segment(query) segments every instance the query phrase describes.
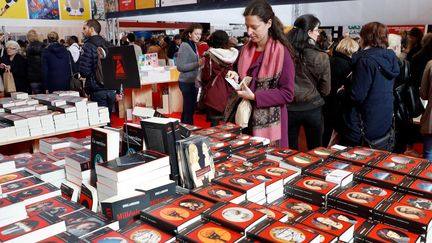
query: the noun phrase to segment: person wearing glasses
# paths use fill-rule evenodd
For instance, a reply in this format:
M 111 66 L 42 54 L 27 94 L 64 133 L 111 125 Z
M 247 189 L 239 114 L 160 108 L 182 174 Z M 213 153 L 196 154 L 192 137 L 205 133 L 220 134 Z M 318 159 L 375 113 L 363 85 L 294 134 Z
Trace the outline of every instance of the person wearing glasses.
M 1 58 L 0 65 L 0 74 L 3 75 L 6 70 L 10 70 L 13 76 L 17 92 L 21 92 L 30 93 L 30 87 L 29 83 L 27 79 L 27 63 L 25 59 L 19 54 L 20 46 L 16 41 L 11 40 L 6 42 L 5 47 L 6 47 L 6 51 Z
M 310 150 L 322 146 L 323 128 L 323 117 L 322 108 L 325 103 L 324 99 L 330 92 L 331 74 L 329 56 L 315 45 L 320 33 L 319 29 L 320 24 L 320 20 L 312 15 L 308 14 L 298 17 L 294 23 L 294 27 L 288 34 L 288 40 L 295 49 L 295 88 L 294 101 L 288 105 L 288 132 L 290 148 L 298 149 L 298 140 L 300 128 L 302 125 L 305 131 L 308 149 Z

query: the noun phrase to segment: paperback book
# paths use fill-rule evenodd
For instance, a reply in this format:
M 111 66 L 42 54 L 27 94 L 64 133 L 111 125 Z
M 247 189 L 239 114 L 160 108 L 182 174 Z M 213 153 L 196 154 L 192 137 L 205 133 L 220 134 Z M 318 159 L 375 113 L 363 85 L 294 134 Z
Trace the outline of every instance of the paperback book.
M 123 235 L 127 237 L 131 240 L 135 242 L 155 242 L 168 243 L 175 242 L 176 238 L 173 234 L 163 231 L 149 224 L 139 220 L 134 222 L 119 230 L 118 232 Z

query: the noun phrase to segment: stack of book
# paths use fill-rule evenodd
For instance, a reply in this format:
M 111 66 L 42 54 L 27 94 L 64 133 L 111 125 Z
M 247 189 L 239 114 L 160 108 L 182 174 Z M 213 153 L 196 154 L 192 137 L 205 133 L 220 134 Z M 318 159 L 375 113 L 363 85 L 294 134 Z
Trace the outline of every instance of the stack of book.
M 87 110 L 87 98 L 71 96 L 62 96 L 63 99 L 65 99 L 67 104 L 70 105 L 74 106 L 76 109 L 76 114 L 78 126 L 80 128 L 89 126 L 89 116 Z
M 256 179 L 250 178 L 244 175 L 232 175 L 216 178 L 215 177 L 214 183 L 221 185 L 227 188 L 241 192 L 245 194 L 247 200 L 255 203 L 262 204 L 266 203 L 266 188 L 265 183 L 261 181 Z
M 33 111 L 21 112 L 15 114 L 19 116 L 20 116 L 26 119 L 27 119 L 30 133 L 31 136 L 36 136 L 43 135 L 44 133 L 41 120 L 41 112 L 36 110 L 31 110 Z
M 16 137 L 15 128 L 13 125 L 7 122 L 0 120 L 0 138 L 2 141 L 6 141 L 10 139 Z M 1 107 L 0 109 L 1 111 Z
M 78 186 L 79 186 L 84 182 L 90 183 L 91 175 L 90 154 L 90 150 L 84 150 L 84 151 L 66 156 L 65 159 L 65 165 L 66 179 L 71 182 Z
M 92 170 L 91 183 L 96 184 L 96 175 L 94 170 L 96 165 L 97 164 L 118 158 L 119 154 L 120 140 L 120 133 L 116 131 L 110 129 L 100 128 L 93 128 L 91 132 L 91 148 L 90 165 Z
M 0 154 L 0 175 L 2 175 L 10 173 L 15 171 L 16 170 L 15 161 L 11 157 Z
M 151 225 L 145 222 L 139 220 L 134 222 L 119 230 L 119 233 L 125 236 L 129 239 L 134 242 L 159 242 L 172 243 L 176 242 L 176 238 L 174 234 L 163 231 L 158 228 Z
M 327 198 L 331 192 L 338 188 L 340 186 L 335 183 L 325 181 L 321 179 L 316 178 L 307 176 L 302 176 L 294 179 L 288 183 L 285 187 L 285 193 L 290 196 L 306 202 L 320 206 L 324 206 L 325 208 L 327 202 Z
M 99 123 L 109 123 L 110 121 L 110 116 L 109 111 L 107 107 L 99 107 L 98 109 L 99 119 Z
M 29 137 L 30 135 L 29 127 L 27 119 L 23 117 L 17 115 L 5 113 L 0 113 L 0 121 L 2 121 L 10 125 L 14 126 L 15 130 L 15 138 L 22 138 Z
M 50 138 L 44 138 L 39 140 L 39 148 L 41 153 L 47 154 L 54 151 L 55 150 L 70 147 L 71 145 L 71 141 L 76 139 L 72 138 L 62 138 L 52 137 Z
M 99 124 L 100 119 L 99 116 L 99 108 L 97 102 L 93 102 L 89 101 L 87 103 L 87 110 L 89 122 L 90 127 L 91 126 Z
M 88 149 L 88 151 L 91 147 L 91 140 L 90 136 L 86 136 L 88 137 L 73 140 L 71 141 L 70 146 L 75 149 Z
M 54 185 L 59 188 L 60 188 L 61 183 L 64 182 L 65 178 L 65 170 L 62 168 L 52 163 L 46 162 L 42 162 L 44 163 L 39 163 L 30 165 L 25 168 L 26 171 L 32 174 L 36 177 L 46 182 L 48 182 Z

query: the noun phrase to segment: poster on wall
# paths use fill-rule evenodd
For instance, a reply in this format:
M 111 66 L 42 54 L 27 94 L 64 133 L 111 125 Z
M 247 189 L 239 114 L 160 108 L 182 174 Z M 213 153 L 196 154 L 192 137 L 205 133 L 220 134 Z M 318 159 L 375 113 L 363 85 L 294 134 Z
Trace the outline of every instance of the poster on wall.
M 134 10 L 135 8 L 135 0 L 119 0 L 119 11 L 122 12 L 120 11 L 125 11 Z
M 92 18 L 98 20 L 104 20 L 105 18 L 105 5 L 104 0 L 91 0 L 91 2 Z
M 118 1 L 116 0 L 105 0 L 105 12 L 108 13 L 114 12 L 118 12 Z
M 102 60 L 102 70 L 105 78 L 104 83 L 106 88 L 110 89 L 114 89 L 119 90 L 121 85 L 125 88 L 137 88 L 141 87 L 139 74 L 137 62 L 135 58 L 127 58 L 135 55 L 133 46 L 129 46 L 113 47 L 109 48 L 107 58 Z
M 58 20 L 59 18 L 59 14 L 60 14 L 58 2 L 57 0 L 28 0 L 27 2 L 29 18 L 32 19 L 47 19 Z
M 22 1 L 14 0 L 0 0 L 0 18 L 24 19 L 28 18 L 27 10 L 26 1 L 20 0 Z
M 156 6 L 156 0 L 135 0 L 135 5 L 136 9 L 140 9 L 155 8 Z
M 61 0 L 59 1 L 61 12 L 61 20 L 87 20 L 91 18 L 91 14 L 90 1 L 88 0 Z
M 189 4 L 196 4 L 197 2 L 197 0 L 160 0 L 160 6 L 162 7 L 175 6 Z
M 387 28 L 388 26 L 389 33 L 394 34 L 401 35 L 405 32 L 409 32 L 412 28 L 418 28 L 424 33 L 426 33 L 426 25 L 388 25 Z
M 350 25 L 348 26 L 344 26 L 343 29 L 343 37 L 348 36 L 352 38 L 358 38 L 360 37 L 360 33 L 361 27 L 360 25 Z

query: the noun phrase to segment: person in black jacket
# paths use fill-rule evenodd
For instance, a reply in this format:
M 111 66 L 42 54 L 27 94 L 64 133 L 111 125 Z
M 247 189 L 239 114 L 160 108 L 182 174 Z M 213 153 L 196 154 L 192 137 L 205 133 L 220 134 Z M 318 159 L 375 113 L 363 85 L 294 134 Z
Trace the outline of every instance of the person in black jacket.
M 416 87 L 420 87 L 421 82 L 424 70 L 428 61 L 432 60 L 432 33 L 428 33 L 423 37 L 422 44 L 422 49 L 413 56 L 411 61 L 410 62 L 412 77 L 414 84 Z
M 167 58 L 170 59 L 174 59 L 179 49 L 180 45 L 182 41 L 181 40 L 181 36 L 177 34 L 173 37 L 173 41 L 170 44 L 169 49 L 168 47 Z
M 42 66 L 41 59 L 42 53 L 45 47 L 43 43 L 39 41 L 38 33 L 34 30 L 30 30 L 27 34 L 27 38 L 29 42 L 29 44 L 26 50 L 27 62 L 27 78 L 30 84 L 31 88 L 33 94 L 39 94 L 44 93 L 45 89 L 43 86 L 42 77 Z
M 0 72 L 1 76 L 7 68 L 10 70 L 13 76 L 17 92 L 21 92 L 30 93 L 30 86 L 27 79 L 27 62 L 19 53 L 20 48 L 19 44 L 15 41 L 7 41 L 5 45 L 6 51 L 4 52 L 0 62 Z
M 42 72 L 43 82 L 46 92 L 51 93 L 55 91 L 61 91 L 70 89 L 70 81 L 71 75 L 70 68 L 69 64 L 70 56 L 66 48 L 58 42 L 59 38 L 58 34 L 55 32 L 51 32 L 47 35 L 48 43 L 49 43 L 42 53 Z
M 331 76 L 331 88 L 330 95 L 325 98 L 326 102 L 324 109 L 324 126 L 323 145 L 326 146 L 329 142 L 334 129 L 340 133 L 342 126 L 341 115 L 343 111 L 343 96 L 337 94 L 350 79 L 352 72 L 351 59 L 353 54 L 358 51 L 359 45 L 356 41 L 349 37 L 346 37 L 337 45 L 332 57 L 330 58 Z
M 80 59 L 79 72 L 81 77 L 85 79 L 85 89 L 86 93 L 90 95 L 90 100 L 97 102 L 99 106 L 104 106 L 108 108 L 110 116 L 111 115 L 115 101 L 121 99 L 121 95 L 116 96 L 116 91 L 107 89 L 100 83 L 96 79 L 96 72 L 98 60 L 98 48 L 103 48 L 103 46 L 107 46 L 109 43 L 102 37 L 99 34 L 101 30 L 101 24 L 96 20 L 91 19 L 86 21 L 83 27 L 83 34 L 86 39 L 84 45 L 82 49 L 82 53 Z
M 414 27 L 408 33 L 408 48 L 409 50 L 407 54 L 406 59 L 407 61 L 411 61 L 413 56 L 420 51 L 422 47 L 421 43 L 423 36 L 423 31 L 418 28 Z
M 362 50 L 354 54 L 352 58 L 353 69 L 352 82 L 348 90 L 352 104 L 351 110 L 346 114 L 347 130 L 342 136 L 340 144 L 349 146 L 362 145 L 365 139 L 372 141 L 383 138 L 391 131 L 393 120 L 393 100 L 394 102 L 393 90 L 394 80 L 400 72 L 397 58 L 394 52 L 388 49 L 388 30 L 386 26 L 377 22 L 372 22 L 363 26 L 360 32 L 360 43 Z M 391 151 L 393 148 L 392 143 L 395 138 L 391 138 L 381 147 L 374 148 Z

